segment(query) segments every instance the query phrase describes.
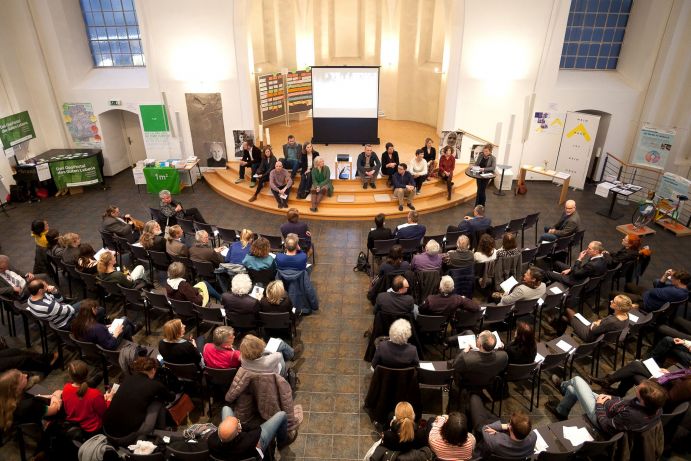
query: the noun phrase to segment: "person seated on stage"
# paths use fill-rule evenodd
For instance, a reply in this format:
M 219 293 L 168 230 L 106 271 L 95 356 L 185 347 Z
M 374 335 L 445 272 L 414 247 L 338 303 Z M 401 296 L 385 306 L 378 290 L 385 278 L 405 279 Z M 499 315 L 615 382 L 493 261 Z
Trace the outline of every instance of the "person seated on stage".
M 581 219 L 576 209 L 576 202 L 573 200 L 566 200 L 564 207 L 564 212 L 558 222 L 551 227 L 545 225 L 544 232 L 545 232 L 539 239 L 540 242 L 546 241 L 548 242 L 555 241 L 561 237 L 572 235 L 579 231 L 581 226 Z
M 437 177 L 438 172 L 438 168 L 436 158 L 436 150 L 433 146 L 433 140 L 430 138 L 426 138 L 425 144 L 422 148 L 424 158 L 428 165 L 428 176 L 425 180 L 429 180 Z
M 391 451 L 396 451 L 401 453 L 401 459 L 409 451 L 426 447 L 427 443 L 427 431 L 423 428 L 419 428 L 415 422 L 416 419 L 414 410 L 411 404 L 405 401 L 401 401 L 396 406 L 394 410 L 394 414 L 388 429 L 383 432 L 381 441 L 381 445 Z
M 393 278 L 391 287 L 392 291 L 381 292 L 377 295 L 374 310 L 374 315 L 381 310 L 384 313 L 397 315 L 402 314 L 412 314 L 416 309 L 413 297 L 408 293 L 409 287 L 409 283 L 405 277 L 399 275 Z
M 289 313 L 293 316 L 292 310 L 293 306 L 292 302 L 285 289 L 283 281 L 279 280 L 274 280 L 269 283 L 266 288 L 263 296 L 259 303 L 259 311 L 269 313 Z
M 176 256 L 189 257 L 189 249 L 182 239 L 183 239 L 184 233 L 182 229 L 179 225 L 174 225 L 169 228 L 168 234 L 168 238 L 166 240 L 166 251 L 169 255 Z
M 286 236 L 284 243 L 284 253 L 278 253 L 275 259 L 277 270 L 284 270 L 288 269 L 300 271 L 307 270 L 307 254 L 300 249 L 299 240 L 297 235 L 291 233 Z
M 177 219 L 185 219 L 195 221 L 195 222 L 206 223 L 203 217 L 197 208 L 192 208 L 184 209 L 181 203 L 173 200 L 171 193 L 167 190 L 163 190 L 159 192 L 160 204 L 160 211 L 167 219 L 167 225 L 172 225 L 177 224 Z
M 66 368 L 71 382 L 65 383 L 62 392 L 63 407 L 66 421 L 78 425 L 84 433 L 81 440 L 87 440 L 91 437 L 101 433 L 103 415 L 115 392 L 108 392 L 104 395 L 100 390 L 94 387 L 90 387 L 88 382 L 89 368 L 87 364 L 81 360 L 72 360 Z
M 294 441 L 297 436 L 297 430 L 290 434 L 288 432 L 288 420 L 285 411 L 279 411 L 258 427 L 251 429 L 243 429 L 240 420 L 234 416 L 232 409 L 228 406 L 224 406 L 222 410 L 222 420 L 218 427 L 217 431 L 210 435 L 207 440 L 209 451 L 214 458 L 225 461 L 236 461 L 263 458 L 275 437 L 277 441 L 277 448 L 280 450 Z
M 303 239 L 307 243 L 305 251 L 309 251 L 311 240 L 311 233 L 308 226 L 305 222 L 299 220 L 300 217 L 299 212 L 296 208 L 290 208 L 287 212 L 287 221 L 280 226 L 281 235 L 285 238 L 289 234 L 296 234 L 299 239 Z
M 65 250 L 63 251 L 62 258 L 63 263 L 70 265 L 76 265 L 76 262 L 79 256 L 79 247 L 81 243 L 80 235 L 76 233 L 65 233 L 62 237 L 64 244 Z
M 230 246 L 225 258 L 225 263 L 241 264 L 246 255 L 249 254 L 251 246 L 256 236 L 250 229 L 242 229 L 240 233 L 240 237 L 238 241 L 233 242 Z
M 297 171 L 301 165 L 302 145 L 296 142 L 294 135 L 290 134 L 288 137 L 288 142 L 282 146 L 283 148 L 283 158 L 280 160 L 285 168 L 290 171 L 290 177 L 293 181 Z
M 681 301 L 688 298 L 689 294 L 688 288 L 691 281 L 691 275 L 687 272 L 683 270 L 667 269 L 660 279 L 653 282 L 653 288 L 643 292 L 642 297 L 640 294 L 641 289 L 637 289 L 638 293 L 627 293 L 634 302 L 642 302 L 640 309 L 646 313 L 656 311 L 662 308 L 666 302 L 673 303 Z M 633 289 L 632 285 L 627 285 L 627 289 Z
M 509 232 L 505 232 L 502 238 L 502 246 L 497 252 L 497 258 L 510 258 L 515 257 L 521 254 L 521 249 L 517 247 L 516 238 L 514 234 Z
M 360 153 L 357 160 L 357 175 L 361 178 L 363 185 L 363 189 L 366 189 L 368 185 L 374 189 L 376 189 L 376 178 L 379 173 L 381 166 L 378 156 L 374 153 L 373 153 L 371 144 L 366 144 L 363 152 Z
M 136 266 L 129 275 L 119 270 L 115 270 L 116 259 L 113 253 L 109 251 L 105 251 L 100 255 L 97 267 L 97 278 L 103 282 L 114 282 L 126 288 L 142 288 L 148 283 L 147 278 L 148 275 L 146 269 L 141 265 Z
M 253 195 L 247 200 L 250 202 L 255 202 L 265 183 L 269 181 L 270 177 L 270 173 L 274 170 L 277 160 L 273 153 L 271 146 L 268 145 L 263 148 L 262 156 L 262 160 L 255 174 L 258 178 L 256 184 L 256 189 Z M 251 183 L 249 187 L 254 187 Z
M 269 180 L 271 191 L 275 198 L 279 208 L 288 208 L 288 202 L 290 191 L 293 181 L 289 172 L 283 168 L 283 165 L 281 161 L 277 161 L 274 168 L 270 173 Z
M 414 238 L 422 240 L 426 232 L 426 227 L 418 223 L 419 215 L 417 211 L 411 210 L 407 216 L 407 222 L 398 226 L 393 236 L 399 239 L 410 239 Z
M 229 326 L 218 326 L 213 333 L 213 343 L 205 343 L 203 350 L 203 358 L 206 367 L 222 369 L 239 368 L 241 363 L 240 358 L 241 354 L 239 350 L 234 349 L 235 332 L 233 328 Z
M 210 246 L 208 232 L 204 230 L 198 230 L 195 234 L 195 245 L 190 248 L 189 251 L 190 259 L 195 261 L 208 262 L 212 263 L 215 269 L 219 267 L 220 263 L 224 262 L 224 258 L 221 252 L 226 248 L 222 247 L 213 248 L 211 244 Z
M 419 309 L 420 314 L 436 316 L 444 316 L 448 318 L 455 314 L 458 309 L 469 312 L 476 312 L 480 310 L 480 305 L 474 300 L 454 293 L 454 280 L 449 276 L 446 275 L 441 277 L 439 288 L 439 294 L 432 294 L 428 296 Z
M 0 255 L 0 295 L 16 300 L 23 301 L 29 298 L 28 283 L 35 279 L 37 276 L 30 272 L 20 275 L 17 269 L 11 268 L 10 263 L 10 258 L 5 255 Z
M 491 225 L 491 219 L 485 216 L 485 207 L 482 205 L 476 205 L 473 210 L 473 216 L 465 216 L 463 221 L 460 222 L 457 228 L 453 228 L 451 225 L 446 231 L 453 231 L 457 230 L 464 233 L 464 234 L 472 237 L 477 233 L 485 232 Z
M 602 253 L 604 249 L 601 242 L 597 241 L 593 241 L 589 243 L 587 248 L 580 253 L 578 259 L 570 268 L 565 264 L 558 261 L 555 263 L 555 267 L 562 272 L 545 272 L 545 279 L 551 282 L 558 281 L 569 287 L 582 282 L 587 278 L 600 276 L 605 274 L 607 270 L 607 261 Z
M 314 212 L 318 212 L 318 207 L 325 195 L 332 196 L 334 189 L 330 177 L 330 169 L 325 164 L 323 157 L 317 157 L 314 161 L 314 165 L 311 169 L 312 185 L 310 190 L 311 200 L 311 204 L 310 211 Z
M 142 247 L 148 251 L 166 252 L 166 240 L 163 235 L 159 223 L 153 219 L 145 223 L 139 242 Z
M 200 289 L 194 286 L 185 279 L 186 272 L 186 268 L 183 263 L 175 261 L 170 264 L 167 271 L 167 278 L 165 287 L 166 291 L 166 296 L 170 299 L 193 302 L 192 303 L 199 306 L 204 306 L 204 298 Z M 219 301 L 221 300 L 221 296 L 209 281 L 203 281 L 210 296 Z
M 468 267 L 474 265 L 474 255 L 470 248 L 470 240 L 468 236 L 464 235 L 460 235 L 457 239 L 457 246 L 455 250 L 451 250 L 444 254 L 443 259 L 444 266 L 447 270 Z
M 456 160 L 454 156 L 454 148 L 450 146 L 445 146 L 442 151 L 442 155 L 439 161 L 439 165 L 438 174 L 439 178 L 446 182 L 447 194 L 447 200 L 451 200 L 452 187 L 454 186 L 453 177 Z
M 262 158 L 262 154 L 260 149 L 254 145 L 253 139 L 249 138 L 242 143 L 242 157 L 240 161 L 239 172 L 239 178 L 235 180 L 235 184 L 238 184 L 244 181 L 245 177 L 245 171 L 248 166 L 251 170 L 250 177 L 250 187 L 254 187 L 256 184 L 256 178 L 254 177 L 261 162 Z
M 274 257 L 270 255 L 270 244 L 268 240 L 263 237 L 260 237 L 252 242 L 249 252 L 242 261 L 242 263 L 246 268 L 258 271 L 267 269 L 271 269 L 275 270 L 276 266 Z
M 496 260 L 497 254 L 494 238 L 488 234 L 482 234 L 475 252 L 474 255 L 475 262 L 480 263 L 492 261 Z
M 392 176 L 396 173 L 398 165 L 400 164 L 398 152 L 394 150 L 394 145 L 390 142 L 385 143 L 385 151 L 381 155 L 381 175 L 387 177 L 387 183 L 390 187 L 392 184 Z
M 629 319 L 628 312 L 634 307 L 630 298 L 624 295 L 618 295 L 610 302 L 610 307 L 614 313 L 604 318 L 593 321 L 590 325 L 586 325 L 576 317 L 576 312 L 571 308 L 565 308 L 565 314 L 561 319 L 561 325 L 558 325 L 556 329 L 558 337 L 565 333 L 567 323 L 570 324 L 575 334 L 584 342 L 592 342 L 601 335 L 613 331 L 621 331 L 629 325 Z
M 64 242 L 58 230 L 56 229 L 50 229 L 46 234 L 46 239 L 48 244 L 47 249 L 47 255 L 59 260 L 61 260 L 62 255 L 65 249 L 64 245 L 63 247 Z
M 456 411 L 448 414 L 437 416 L 434 421 L 428 437 L 428 442 L 429 446 L 436 456 L 438 460 L 445 461 L 466 461 L 473 458 L 473 453 L 476 443 L 475 437 L 469 431 L 467 417 L 462 413 Z
M 395 271 L 400 272 L 410 270 L 410 262 L 403 260 L 403 250 L 401 245 L 396 244 L 391 247 L 387 256 L 384 262 L 379 269 L 379 276 L 383 277 L 390 272 Z
M 137 326 L 125 317 L 124 321 L 115 327 L 112 333 L 107 326 L 99 322 L 98 317 L 105 317 L 105 312 L 99 306 L 97 301 L 92 299 L 85 299 L 80 303 L 80 307 L 75 319 L 71 322 L 70 329 L 73 335 L 77 340 L 96 344 L 107 350 L 117 350 L 122 340 L 131 341 L 134 334 L 137 330 Z
M 532 300 L 540 298 L 544 296 L 546 292 L 546 284 L 542 282 L 543 274 L 542 270 L 535 266 L 530 266 L 526 271 L 523 276 L 522 282 L 516 285 L 507 293 L 494 293 L 492 297 L 501 298 L 497 306 L 504 306 L 514 304 L 518 301 L 527 300 Z
M 410 162 L 410 172 L 415 182 L 416 191 L 416 195 L 419 195 L 421 193 L 421 189 L 424 182 L 428 176 L 428 164 L 424 157 L 424 151 L 421 149 L 416 150 L 414 158 Z
M 197 348 L 195 339 L 191 335 L 187 338 L 183 337 L 186 331 L 186 327 L 179 317 L 166 322 L 162 327 L 163 337 L 159 342 L 158 347 L 160 353 L 164 361 L 176 364 L 188 364 L 192 363 L 197 364 L 201 364 L 201 355 Z
M 439 244 L 436 240 L 432 239 L 427 242 L 425 248 L 425 252 L 414 255 L 412 259 L 411 268 L 414 271 L 429 271 L 440 270 L 442 265 L 442 257 L 440 253 L 441 248 Z
M 389 340 L 380 342 L 377 347 L 371 363 L 372 369 L 380 365 L 390 368 L 394 368 L 398 369 L 419 366 L 419 360 L 416 347 L 408 342 L 412 334 L 412 329 L 409 321 L 405 319 L 398 319 L 392 323 L 389 329 Z
M 231 291 L 222 294 L 221 301 L 226 313 L 226 317 L 231 320 L 230 314 L 247 315 L 253 315 L 258 322 L 259 305 L 258 301 L 250 295 L 253 286 L 252 281 L 247 274 L 238 274 L 231 280 Z
M 302 150 L 300 154 L 300 168 L 303 175 L 309 175 L 312 169 L 315 165 L 317 159 L 320 155 L 318 151 L 314 150 L 313 144 L 308 141 L 303 144 Z
M 472 350 L 469 344 L 459 353 L 452 363 L 452 367 L 460 376 L 461 382 L 466 381 L 468 376 L 473 375 L 472 381 L 478 386 L 485 387 L 490 386 L 495 377 L 500 375 L 505 369 L 508 363 L 508 356 L 506 352 L 495 350 L 496 340 L 495 336 L 489 330 L 484 330 L 477 336 L 476 343 L 477 350 Z
M 518 459 L 533 456 L 535 444 L 537 440 L 537 435 L 532 429 L 532 425 L 529 415 L 520 410 L 515 411 L 511 416 L 508 424 L 503 424 L 499 418 L 486 409 L 480 395 L 474 394 L 470 396 L 470 419 L 478 437 L 476 454 L 484 459 L 494 456 Z
M 641 245 L 640 237 L 632 234 L 626 234 L 621 241 L 622 247 L 612 254 L 607 251 L 602 252 L 609 255 L 608 269 L 612 269 L 621 263 L 622 265 L 632 261 L 637 261 Z
M 399 212 L 403 210 L 404 199 L 407 203 L 407 207 L 414 211 L 413 201 L 415 194 L 415 182 L 411 174 L 407 170 L 407 164 L 402 163 L 397 166 L 397 170 L 390 178 L 393 185 L 393 194 L 398 200 L 398 205 Z
M 506 346 L 505 350 L 508 356 L 508 364 L 531 364 L 535 362 L 537 351 L 537 343 L 535 338 L 535 334 L 533 326 L 527 322 L 519 320 L 516 324 L 516 335 L 513 341 Z
M 81 272 L 89 274 L 97 274 L 97 261 L 95 258 L 95 251 L 91 245 L 87 243 L 82 243 L 79 247 L 79 256 L 76 265 L 76 269 Z
M 105 211 L 102 217 L 101 232 L 113 234 L 126 239 L 131 243 L 135 242 L 139 237 L 139 231 L 136 227 L 135 222 L 129 214 L 125 214 L 122 218 L 120 215 L 120 208 L 114 205 L 110 205 Z
M 390 228 L 384 227 L 386 214 L 380 213 L 375 216 L 374 220 L 375 224 L 375 228 L 371 229 L 368 234 L 367 241 L 367 248 L 371 251 L 374 247 L 374 241 L 379 240 L 388 240 L 392 239 L 392 233 Z
M 79 309 L 79 305 L 73 306 L 63 302 L 63 298 L 57 288 L 40 279 L 35 279 L 28 283 L 28 287 L 29 297 L 27 310 L 37 318 L 48 321 L 55 327 L 59 329 L 69 329 L 70 325 Z
M 555 375 L 551 375 L 554 384 L 561 392 L 563 396 L 562 401 L 550 400 L 544 406 L 561 421 L 566 420 L 572 407 L 579 401 L 589 420 L 599 429 L 610 436 L 622 431 L 641 433 L 655 426 L 658 422 L 667 398 L 667 392 L 660 384 L 651 380 L 643 381 L 636 389 L 635 397 L 627 399 L 593 392 L 587 382 L 582 377 L 578 376 L 564 382 Z

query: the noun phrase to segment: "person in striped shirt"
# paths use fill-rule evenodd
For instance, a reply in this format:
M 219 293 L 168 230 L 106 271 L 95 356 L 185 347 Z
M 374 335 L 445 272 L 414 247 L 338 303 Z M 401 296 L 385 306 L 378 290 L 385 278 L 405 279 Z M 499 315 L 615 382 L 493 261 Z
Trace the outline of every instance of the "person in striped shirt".
M 428 444 L 439 460 L 444 461 L 461 461 L 470 460 L 473 456 L 476 441 L 474 437 L 468 430 L 468 425 L 466 417 L 461 413 L 457 412 L 453 412 L 448 415 L 441 415 L 436 417 L 429 434 L 428 440 Z
M 28 302 L 28 311 L 38 318 L 49 321 L 55 327 L 59 329 L 69 329 L 69 325 L 79 308 L 69 304 L 63 303 L 63 299 L 55 286 L 49 285 L 44 281 L 39 279 L 34 279 L 29 283 L 28 288 L 30 295 Z

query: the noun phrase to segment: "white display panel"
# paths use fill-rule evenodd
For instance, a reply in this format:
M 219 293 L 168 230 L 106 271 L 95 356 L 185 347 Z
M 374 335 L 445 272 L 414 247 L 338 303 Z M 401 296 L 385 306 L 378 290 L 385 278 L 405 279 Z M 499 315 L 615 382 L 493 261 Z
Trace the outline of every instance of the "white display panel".
M 312 67 L 313 113 L 313 118 L 377 118 L 378 110 L 379 68 L 339 67 Z

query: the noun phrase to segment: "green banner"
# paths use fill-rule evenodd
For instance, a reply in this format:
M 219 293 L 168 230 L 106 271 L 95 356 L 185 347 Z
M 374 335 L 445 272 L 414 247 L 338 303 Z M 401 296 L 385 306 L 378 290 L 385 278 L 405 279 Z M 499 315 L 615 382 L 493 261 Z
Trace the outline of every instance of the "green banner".
M 165 132 L 169 131 L 168 121 L 165 106 L 161 105 L 140 105 L 140 109 L 143 127 L 145 132 Z
M 87 157 L 62 159 L 49 162 L 50 171 L 56 186 L 60 189 L 67 187 L 75 187 L 96 184 L 102 182 L 102 178 L 99 167 L 97 156 L 89 156 Z
M 32 139 L 36 137 L 32 123 L 27 110 L 26 111 L 16 114 L 0 119 L 0 139 L 3 149 L 7 149 L 22 142 Z
M 180 191 L 180 180 L 178 170 L 172 167 L 145 167 L 143 170 L 147 185 L 147 193 L 157 194 L 162 190 L 169 190 L 173 194 L 178 194 Z

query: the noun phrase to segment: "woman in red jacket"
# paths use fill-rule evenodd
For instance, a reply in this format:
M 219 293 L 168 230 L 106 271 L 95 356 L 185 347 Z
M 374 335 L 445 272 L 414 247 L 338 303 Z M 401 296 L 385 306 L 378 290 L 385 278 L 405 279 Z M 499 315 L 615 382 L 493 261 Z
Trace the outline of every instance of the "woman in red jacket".
M 79 424 L 82 430 L 85 434 L 84 441 L 96 434 L 101 432 L 103 415 L 111 399 L 111 393 L 102 394 L 100 390 L 88 386 L 87 379 L 89 370 L 85 362 L 78 360 L 74 360 L 68 364 L 68 373 L 72 382 L 66 383 L 62 391 L 63 406 L 66 416 L 67 421 Z
M 439 177 L 446 182 L 447 190 L 447 200 L 450 200 L 452 187 L 454 185 L 453 180 L 453 176 L 456 160 L 454 156 L 454 148 L 450 146 L 444 146 L 439 162 Z

